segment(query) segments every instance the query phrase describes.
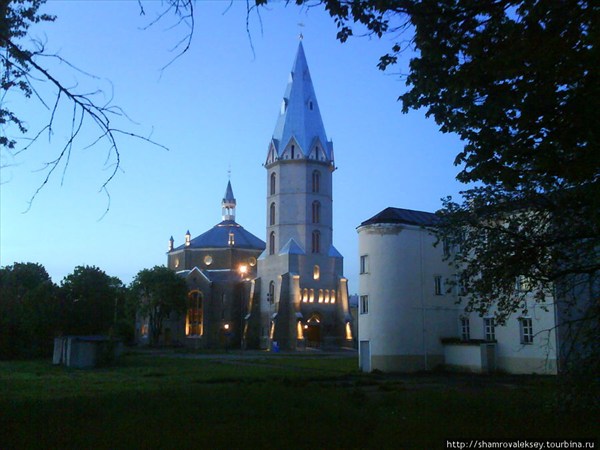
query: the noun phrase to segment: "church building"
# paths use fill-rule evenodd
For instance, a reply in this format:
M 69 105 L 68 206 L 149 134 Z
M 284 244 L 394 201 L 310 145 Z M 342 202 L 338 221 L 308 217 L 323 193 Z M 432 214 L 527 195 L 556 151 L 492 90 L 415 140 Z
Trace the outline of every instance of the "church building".
M 343 275 L 343 258 L 333 245 L 332 177 L 335 169 L 333 145 L 326 135 L 303 47 L 300 42 L 282 101 L 274 132 L 269 145 L 265 163 L 267 187 L 266 216 L 266 249 L 258 260 L 258 272 L 253 294 L 260 305 L 259 331 L 261 348 L 269 348 L 275 344 L 280 348 L 292 350 L 309 346 L 331 348 L 352 345 L 351 318 L 349 313 L 347 280 Z
M 185 235 L 183 244 L 175 248 L 173 236 L 169 239 L 168 267 L 186 280 L 189 289 L 187 310 L 184 315 L 173 314 L 164 322 L 160 340 L 163 345 L 182 345 L 195 348 L 214 348 L 237 347 L 247 344 L 243 339 L 245 325 L 244 318 L 248 313 L 250 294 L 250 280 L 256 276 L 257 258 L 265 248 L 265 243 L 244 228 L 235 221 L 236 200 L 233 193 L 231 182 L 228 182 L 222 204 L 222 221 L 201 235 L 192 238 L 189 230 Z M 137 327 L 140 331 L 139 342 L 144 343 L 148 338 L 147 325 L 142 318 Z
M 343 275 L 343 258 L 333 245 L 332 176 L 335 169 L 333 145 L 327 138 L 303 48 L 300 42 L 281 105 L 277 121 L 264 164 L 266 171 L 266 243 L 241 227 L 235 220 L 236 201 L 229 182 L 222 202 L 223 220 L 208 231 L 194 238 L 187 231 L 183 245 L 175 247 L 173 237 L 169 240 L 168 267 L 186 279 L 189 288 L 188 307 L 185 317 L 174 314 L 163 325 L 161 341 L 165 345 L 178 344 L 199 348 L 221 348 L 228 346 L 251 348 L 296 350 L 308 347 L 327 348 L 352 347 L 352 320 L 349 310 L 347 280 Z M 147 325 L 141 320 L 138 324 L 140 342 L 147 340 Z

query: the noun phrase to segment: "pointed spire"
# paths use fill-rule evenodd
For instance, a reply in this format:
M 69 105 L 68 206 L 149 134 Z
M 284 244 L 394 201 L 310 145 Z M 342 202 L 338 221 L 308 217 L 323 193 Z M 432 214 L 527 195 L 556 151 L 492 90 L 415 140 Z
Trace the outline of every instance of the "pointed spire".
M 284 96 L 273 136 L 273 143 L 276 149 L 278 157 L 282 157 L 288 148 L 294 145 L 294 156 L 289 153 L 288 158 L 306 158 L 333 161 L 332 143 L 327 139 L 304 51 L 302 41 L 300 41 L 286 90 Z
M 172 235 L 169 240 L 168 250 L 171 251 L 174 249 L 174 240 Z
M 235 221 L 235 214 L 236 200 L 233 193 L 230 180 L 228 182 L 224 197 L 222 201 L 222 220 L 230 220 Z
M 185 235 L 185 247 L 190 246 L 191 242 L 191 235 L 189 230 L 188 229 Z

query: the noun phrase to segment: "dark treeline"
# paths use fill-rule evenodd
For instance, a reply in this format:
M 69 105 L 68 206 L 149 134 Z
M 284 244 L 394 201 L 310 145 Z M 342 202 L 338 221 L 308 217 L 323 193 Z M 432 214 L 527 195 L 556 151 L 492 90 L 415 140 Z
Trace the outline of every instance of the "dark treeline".
M 127 342 L 132 342 L 134 337 L 135 311 L 135 301 L 129 293 L 129 289 L 118 278 L 110 276 L 95 266 L 78 266 L 57 285 L 52 280 L 43 266 L 36 263 L 16 263 L 12 265 L 0 268 L 0 359 L 46 357 L 51 355 L 54 337 L 73 334 L 84 335 L 106 334 L 118 337 Z

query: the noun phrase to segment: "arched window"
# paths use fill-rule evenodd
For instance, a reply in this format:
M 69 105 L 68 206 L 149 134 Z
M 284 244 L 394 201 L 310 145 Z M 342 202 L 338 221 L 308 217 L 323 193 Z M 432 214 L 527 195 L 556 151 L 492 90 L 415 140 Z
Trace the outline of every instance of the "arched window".
M 272 255 L 275 253 L 275 232 L 271 232 L 269 238 L 269 254 Z
M 314 170 L 312 176 L 312 193 L 316 193 L 320 192 L 320 172 L 316 170 Z
M 314 230 L 312 234 L 312 253 L 320 253 L 320 233 L 318 230 Z
M 271 225 L 275 225 L 275 204 L 274 202 L 270 205 L 269 224 Z
M 269 284 L 269 288 L 267 301 L 270 303 L 272 303 L 274 302 L 275 292 L 275 286 L 274 281 L 271 281 Z
M 272 173 L 270 177 L 270 195 L 275 195 L 276 187 L 276 174 L 274 173 Z
M 186 336 L 202 336 L 203 316 L 202 292 L 195 290 L 188 293 L 188 307 L 186 317 Z
M 313 269 L 313 279 L 315 280 L 319 280 L 320 276 L 320 269 L 318 265 L 315 265 Z
M 321 205 L 319 201 L 314 201 L 312 205 L 312 223 L 316 224 L 320 223 L 320 219 Z
M 291 147 L 291 159 L 294 159 L 295 157 L 295 147 L 293 144 Z

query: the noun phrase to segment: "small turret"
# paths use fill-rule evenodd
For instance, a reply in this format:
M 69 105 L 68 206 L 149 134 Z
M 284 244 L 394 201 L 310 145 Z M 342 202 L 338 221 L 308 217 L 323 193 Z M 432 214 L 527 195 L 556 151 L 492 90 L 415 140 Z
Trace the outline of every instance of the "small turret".
M 226 190 L 224 197 L 222 201 L 222 220 L 228 220 L 235 221 L 235 215 L 236 201 L 232 189 L 230 180 L 228 182 Z
M 169 240 L 168 251 L 172 251 L 174 248 L 174 240 L 172 235 Z
M 185 247 L 190 246 L 191 242 L 191 235 L 189 230 L 188 230 L 185 235 Z

